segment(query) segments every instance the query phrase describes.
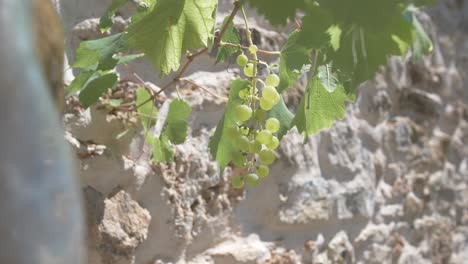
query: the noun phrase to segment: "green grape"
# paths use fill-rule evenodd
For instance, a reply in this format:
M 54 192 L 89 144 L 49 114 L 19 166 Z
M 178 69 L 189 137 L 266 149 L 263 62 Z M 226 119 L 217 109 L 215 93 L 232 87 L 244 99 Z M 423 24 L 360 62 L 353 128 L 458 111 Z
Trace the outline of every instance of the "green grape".
M 274 74 L 270 74 L 266 77 L 265 82 L 265 83 L 268 87 L 269 86 L 277 87 L 279 85 L 280 81 L 280 79 L 278 75 Z
M 259 177 L 257 174 L 251 173 L 246 176 L 246 182 L 248 186 L 253 187 L 257 186 L 259 183 L 260 178 Z
M 266 115 L 266 112 L 265 111 L 261 109 L 257 109 L 256 111 L 255 109 L 254 116 L 254 117 L 256 121 L 260 121 L 264 119 Z
M 253 54 L 256 53 L 258 49 L 256 45 L 252 45 L 249 47 L 249 51 Z
M 247 65 L 248 61 L 248 57 L 246 55 L 242 54 L 240 54 L 239 56 L 238 54 L 237 60 L 236 58 L 237 64 L 241 67 L 245 67 Z
M 250 85 L 248 85 L 246 89 L 248 91 L 249 95 L 252 94 L 256 94 L 258 93 L 258 89 L 257 88 L 253 89 L 252 90 L 252 86 Z
M 269 144 L 266 145 L 268 149 L 272 150 L 276 149 L 279 145 L 279 141 L 277 137 L 273 136 Z
M 272 138 L 272 133 L 268 130 L 262 130 L 258 132 L 255 139 L 260 143 L 264 144 L 265 145 L 269 144 Z
M 277 103 L 277 101 L 278 103 L 280 98 L 279 94 L 276 89 L 272 86 L 265 86 L 262 91 L 262 97 L 264 98 L 272 101 Z
M 275 105 L 279 103 L 280 99 L 279 93 L 277 98 L 276 96 L 275 98 L 272 102 L 274 106 Z
M 258 165 L 256 172 L 258 176 L 262 178 L 268 176 L 269 172 L 269 168 L 268 167 L 264 165 L 260 165 L 259 167 Z
M 252 77 L 254 76 L 254 72 L 253 65 L 252 63 L 248 63 L 244 68 L 244 74 L 248 77 Z
M 246 99 L 249 95 L 249 91 L 246 89 L 242 89 L 244 90 L 240 90 L 238 94 L 239 98 L 242 99 Z
M 274 154 L 271 150 L 265 149 L 263 149 L 259 154 L 259 159 L 261 163 L 268 165 L 272 164 L 275 159 L 275 155 Z
M 280 127 L 280 123 L 278 119 L 274 118 L 269 118 L 268 120 L 267 118 L 265 125 L 266 129 L 267 129 L 273 133 L 277 132 L 278 131 Z
M 236 151 L 235 151 L 232 156 L 234 164 L 238 167 L 245 167 L 247 161 L 246 156 L 241 153 L 242 152 Z
M 250 152 L 253 153 L 260 153 L 260 152 L 262 149 L 262 144 L 254 140 L 253 140 L 251 141 L 250 142 Z
M 232 186 L 237 189 L 239 189 L 243 187 L 244 185 L 244 180 L 242 176 L 233 176 L 232 179 Z
M 262 97 L 261 99 L 260 97 L 260 105 L 261 109 L 266 110 L 264 111 L 268 111 L 272 109 L 274 105 L 273 102 L 273 101 L 266 99 Z
M 250 129 L 248 127 L 244 126 L 243 126 L 241 127 L 240 128 L 240 134 L 243 135 L 247 136 L 249 133 Z
M 236 111 L 235 109 L 237 119 L 242 122 L 246 121 L 250 119 L 252 115 L 252 110 L 249 106 L 245 105 L 240 105 L 236 106 Z
M 238 147 L 241 151 L 245 152 L 249 152 L 250 148 L 250 142 L 246 135 L 245 137 L 244 135 L 240 137 L 239 137 L 237 141 Z

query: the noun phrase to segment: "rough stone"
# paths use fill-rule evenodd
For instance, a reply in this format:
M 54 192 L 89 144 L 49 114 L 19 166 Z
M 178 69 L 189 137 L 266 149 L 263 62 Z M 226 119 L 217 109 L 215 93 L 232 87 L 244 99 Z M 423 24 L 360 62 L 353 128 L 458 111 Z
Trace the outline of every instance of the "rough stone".
M 148 211 L 141 207 L 136 201 L 132 200 L 129 194 L 122 190 L 117 192 L 109 198 L 104 200 L 104 205 L 102 219 L 98 227 L 99 233 L 99 246 L 102 251 L 102 258 L 104 263 L 115 263 L 124 259 L 129 261 L 121 263 L 134 263 L 134 258 L 133 254 L 136 248 L 147 238 L 149 225 L 151 217 Z
M 332 263 L 354 263 L 354 249 L 350 242 L 349 242 L 347 234 L 343 231 L 341 231 L 329 242 L 327 251 L 328 257 Z

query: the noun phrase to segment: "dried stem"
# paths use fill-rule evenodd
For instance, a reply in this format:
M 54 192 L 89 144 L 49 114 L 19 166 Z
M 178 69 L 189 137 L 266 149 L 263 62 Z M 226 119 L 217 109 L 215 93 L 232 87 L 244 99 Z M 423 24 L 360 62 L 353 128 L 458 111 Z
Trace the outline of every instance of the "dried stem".
M 182 79 L 179 81 L 183 81 L 189 83 L 198 88 L 216 97 L 227 101 L 229 99 L 223 96 L 218 95 L 214 93 L 208 89 L 202 86 L 197 84 L 191 80 L 187 79 Z

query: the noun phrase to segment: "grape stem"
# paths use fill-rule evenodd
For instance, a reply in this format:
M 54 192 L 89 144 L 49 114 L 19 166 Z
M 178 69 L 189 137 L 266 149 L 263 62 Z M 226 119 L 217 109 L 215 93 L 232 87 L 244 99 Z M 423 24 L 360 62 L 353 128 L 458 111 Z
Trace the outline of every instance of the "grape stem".
M 237 44 L 226 42 L 221 41 L 219 44 L 221 46 L 236 47 L 244 50 L 248 50 L 249 48 L 249 47 L 238 44 Z M 259 49 L 258 48 L 257 53 L 259 53 L 267 55 L 279 55 L 282 53 L 279 51 L 270 51 Z
M 252 86 L 251 90 L 250 92 L 253 96 L 256 90 L 257 78 L 257 73 L 258 59 L 257 54 L 258 50 L 254 53 L 250 53 L 252 54 L 253 62 L 253 67 Z M 247 40 L 250 46 L 254 45 L 252 39 L 248 21 L 244 8 L 241 5 L 240 10 L 241 11 L 244 21 Z M 251 166 L 249 166 L 248 170 L 249 172 L 253 172 L 253 168 L 255 167 L 255 154 L 250 154 L 250 162 Z M 251 100 L 251 108 L 255 110 L 255 100 Z M 254 124 L 254 132 L 257 128 L 257 124 Z M 254 136 L 254 141 L 255 139 L 255 133 Z

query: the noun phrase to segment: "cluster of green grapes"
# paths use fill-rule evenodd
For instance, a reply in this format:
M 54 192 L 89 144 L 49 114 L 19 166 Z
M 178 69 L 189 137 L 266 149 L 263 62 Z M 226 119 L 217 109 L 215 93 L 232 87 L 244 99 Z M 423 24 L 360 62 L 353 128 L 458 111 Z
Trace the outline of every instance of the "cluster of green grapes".
M 248 47 L 254 61 L 249 61 L 249 58 L 243 53 L 237 57 L 237 64 L 243 68 L 245 75 L 251 79 L 251 84 L 245 89 L 240 91 L 238 95 L 243 102 L 235 107 L 235 113 L 238 125 L 230 135 L 238 149 L 233 155 L 233 161 L 236 166 L 247 168 L 248 172 L 246 175 L 241 175 L 233 176 L 232 181 L 233 188 L 241 188 L 246 184 L 252 187 L 258 185 L 260 179 L 266 177 L 269 173 L 269 165 L 274 162 L 275 156 L 273 152 L 279 145 L 279 139 L 274 135 L 280 129 L 280 123 L 278 119 L 274 118 L 266 118 L 267 114 L 280 100 L 280 96 L 276 89 L 280 82 L 280 78 L 275 74 L 270 72 L 264 81 L 257 78 L 257 67 L 256 57 L 257 47 L 254 45 Z

